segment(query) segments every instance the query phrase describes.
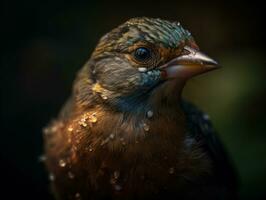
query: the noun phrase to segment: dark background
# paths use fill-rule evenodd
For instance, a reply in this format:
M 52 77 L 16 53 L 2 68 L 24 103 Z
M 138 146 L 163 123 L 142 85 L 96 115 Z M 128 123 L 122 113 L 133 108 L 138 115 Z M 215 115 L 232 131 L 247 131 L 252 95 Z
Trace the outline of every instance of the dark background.
M 42 152 L 42 137 L 41 130 L 51 118 L 55 117 L 61 106 L 70 93 L 72 82 L 78 69 L 85 63 L 100 37 L 114 27 L 122 23 L 129 18 L 137 16 L 144 16 L 157 17 L 180 21 L 182 25 L 191 31 L 201 49 L 219 61 L 223 68 L 214 72 L 200 76 L 190 81 L 184 91 L 184 95 L 210 114 L 211 118 L 235 164 L 240 176 L 240 193 L 241 199 L 261 199 L 265 196 L 266 176 L 266 134 L 265 121 L 266 86 L 265 82 L 266 68 L 265 56 L 264 7 L 258 1 L 244 2 L 228 1 L 218 2 L 212 1 L 208 2 L 184 0 L 180 1 L 123 1 L 119 2 L 109 1 L 104 2 L 96 1 L 56 1 L 52 0 L 40 1 L 6 1 L 2 4 L 3 14 L 3 23 L 1 27 L 2 36 L 1 71 L 1 109 L 0 167 L 1 195 L 0 199 L 50 199 L 47 175 L 41 163 L 38 162 L 38 157 Z

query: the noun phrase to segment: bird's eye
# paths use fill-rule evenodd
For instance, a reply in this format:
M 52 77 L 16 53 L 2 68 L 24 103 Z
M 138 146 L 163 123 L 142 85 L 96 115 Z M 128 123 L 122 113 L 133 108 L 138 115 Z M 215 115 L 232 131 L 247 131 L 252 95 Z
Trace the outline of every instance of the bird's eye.
M 143 47 L 140 47 L 136 49 L 134 53 L 134 56 L 137 61 L 143 62 L 147 61 L 152 57 L 151 52 L 151 50 L 147 48 Z

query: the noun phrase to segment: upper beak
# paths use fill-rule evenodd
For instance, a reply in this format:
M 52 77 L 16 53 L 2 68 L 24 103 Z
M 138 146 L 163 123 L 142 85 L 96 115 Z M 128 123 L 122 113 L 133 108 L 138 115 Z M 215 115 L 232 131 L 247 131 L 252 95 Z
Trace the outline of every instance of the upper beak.
M 160 70 L 164 72 L 164 75 L 166 79 L 173 78 L 183 78 L 187 79 L 196 75 L 200 74 L 216 69 L 220 67 L 216 61 L 204 54 L 197 50 L 187 46 L 185 46 L 184 49 L 187 53 L 184 55 L 179 56 L 173 59 L 169 62 L 160 67 Z

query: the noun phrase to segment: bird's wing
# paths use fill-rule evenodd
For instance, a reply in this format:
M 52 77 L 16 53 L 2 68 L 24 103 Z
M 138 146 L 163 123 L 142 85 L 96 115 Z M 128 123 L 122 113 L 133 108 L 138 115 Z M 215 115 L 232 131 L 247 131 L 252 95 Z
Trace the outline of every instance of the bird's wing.
M 191 137 L 202 142 L 202 147 L 204 150 L 211 158 L 214 162 L 214 168 L 216 175 L 221 180 L 217 180 L 217 181 L 230 187 L 230 190 L 236 191 L 237 187 L 237 180 L 235 170 L 233 166 L 231 161 L 228 156 L 212 125 L 209 119 L 208 115 L 201 111 L 192 104 L 186 101 L 182 101 L 182 108 L 185 114 L 187 123 L 187 128 Z

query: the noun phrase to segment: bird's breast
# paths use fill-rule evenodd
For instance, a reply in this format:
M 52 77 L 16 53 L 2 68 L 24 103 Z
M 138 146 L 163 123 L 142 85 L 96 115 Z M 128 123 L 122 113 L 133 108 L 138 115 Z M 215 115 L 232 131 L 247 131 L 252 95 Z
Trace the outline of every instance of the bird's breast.
M 48 167 L 61 181 L 66 182 L 71 191 L 80 190 L 88 192 L 82 195 L 96 194 L 101 191 L 101 195 L 124 196 L 142 196 L 159 193 L 165 190 L 169 190 L 174 191 L 181 186 L 186 184 L 190 181 L 196 180 L 199 175 L 208 171 L 209 163 L 200 161 L 194 154 L 201 154 L 200 149 L 195 148 L 187 149 L 184 147 L 185 131 L 183 118 L 179 115 L 174 115 L 170 113 L 157 113 L 150 111 L 138 117 L 130 115 L 125 116 L 111 111 L 93 110 L 74 117 L 73 119 L 66 121 L 58 133 L 60 141 L 54 141 L 55 146 L 47 150 L 48 157 L 50 157 L 50 162 L 48 159 Z M 64 166 L 60 165 L 64 160 Z

